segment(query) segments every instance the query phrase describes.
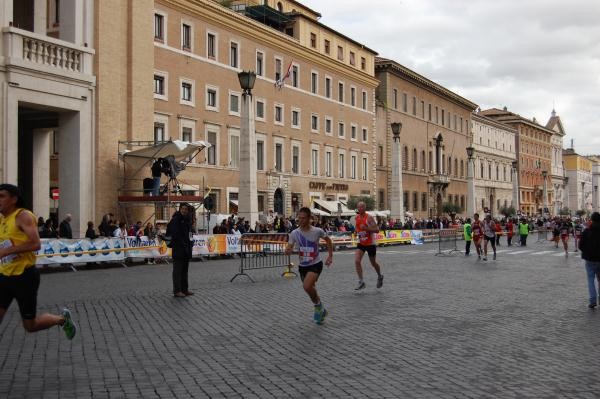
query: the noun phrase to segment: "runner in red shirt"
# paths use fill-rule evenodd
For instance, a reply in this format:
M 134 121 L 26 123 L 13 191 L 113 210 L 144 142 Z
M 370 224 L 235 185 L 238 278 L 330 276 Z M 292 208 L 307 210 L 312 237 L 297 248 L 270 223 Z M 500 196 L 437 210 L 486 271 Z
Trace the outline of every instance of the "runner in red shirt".
M 483 236 L 483 226 L 479 218 L 479 214 L 475 212 L 474 216 L 474 220 L 472 224 L 472 231 L 473 235 L 472 237 L 474 245 L 477 251 L 479 261 L 481 259 L 481 255 L 482 251 L 481 246 L 481 240 Z
M 361 201 L 357 205 L 358 214 L 356 216 L 356 232 L 359 240 L 355 254 L 355 265 L 357 274 L 359 279 L 358 284 L 355 290 L 363 290 L 366 286 L 363 280 L 363 272 L 361 263 L 365 252 L 368 254 L 370 262 L 372 266 L 378 274 L 377 284 L 377 288 L 381 288 L 383 283 L 383 276 L 381 273 L 381 268 L 376 259 L 376 244 L 375 235 L 379 230 L 374 218 L 366 213 L 366 207 L 365 203 Z

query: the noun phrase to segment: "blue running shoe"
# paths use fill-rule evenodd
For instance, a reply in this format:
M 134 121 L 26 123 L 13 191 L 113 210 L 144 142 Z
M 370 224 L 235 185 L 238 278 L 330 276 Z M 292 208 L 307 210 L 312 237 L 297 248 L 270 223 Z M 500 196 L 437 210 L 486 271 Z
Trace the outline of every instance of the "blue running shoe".
M 66 337 L 70 340 L 72 340 L 76 334 L 77 330 L 77 328 L 75 324 L 72 319 L 71 313 L 68 308 L 64 308 L 62 311 L 62 315 L 64 319 L 64 321 L 62 325 L 62 328 L 65 333 Z
M 318 324 L 321 322 L 321 318 L 323 309 L 322 305 L 315 305 L 314 308 L 314 314 L 313 318 L 316 323 Z
M 322 308 L 322 310 L 320 320 L 320 321 L 316 323 L 319 325 L 323 324 L 328 313 L 326 309 L 324 308 Z

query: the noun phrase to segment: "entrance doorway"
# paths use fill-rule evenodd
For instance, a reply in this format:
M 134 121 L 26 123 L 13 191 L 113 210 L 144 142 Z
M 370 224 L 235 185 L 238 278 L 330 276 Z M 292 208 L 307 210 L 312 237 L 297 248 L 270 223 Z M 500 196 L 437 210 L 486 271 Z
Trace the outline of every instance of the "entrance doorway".
M 279 215 L 284 215 L 284 196 L 283 192 L 281 188 L 279 188 L 275 190 L 274 195 L 274 212 Z

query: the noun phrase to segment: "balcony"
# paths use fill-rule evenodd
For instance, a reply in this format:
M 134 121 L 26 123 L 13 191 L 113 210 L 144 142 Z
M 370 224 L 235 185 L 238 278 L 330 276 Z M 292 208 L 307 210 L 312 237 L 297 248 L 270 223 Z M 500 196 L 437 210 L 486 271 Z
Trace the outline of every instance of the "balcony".
M 16 67 L 50 74 L 61 75 L 67 78 L 89 81 L 93 81 L 93 60 L 94 50 L 71 43 L 12 27 L 2 28 L 3 52 L 4 62 L 7 67 Z
M 429 182 L 435 184 L 439 184 L 448 185 L 450 182 L 450 178 L 448 175 L 440 174 L 434 174 L 429 176 Z

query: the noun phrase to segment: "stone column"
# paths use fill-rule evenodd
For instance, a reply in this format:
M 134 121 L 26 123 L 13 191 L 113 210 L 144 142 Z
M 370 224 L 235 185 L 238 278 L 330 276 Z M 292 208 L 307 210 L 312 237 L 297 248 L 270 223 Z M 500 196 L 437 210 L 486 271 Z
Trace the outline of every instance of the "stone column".
M 2 93 L 7 95 L 0 99 L 0 103 L 4 102 L 4 106 L 0 111 L 0 116 L 4 116 L 0 120 L 0 124 L 4 138 L 2 145 L 2 182 L 18 185 L 18 104 L 16 99 L 10 95 L 12 89 L 7 88 L 7 84 L 3 82 Z
M 95 205 L 93 195 L 93 156 L 91 112 L 86 109 L 80 112 L 69 112 L 61 113 L 59 117 L 59 152 L 60 156 L 59 167 L 59 181 L 60 197 L 59 220 L 63 219 L 66 213 L 71 213 L 73 218 L 71 224 L 74 237 L 83 237 L 87 222 L 93 219 Z M 115 187 L 119 183 L 115 181 Z
M 13 20 L 13 0 L 2 0 L 0 3 L 0 27 L 8 27 Z
M 543 217 L 548 207 L 548 200 L 547 181 L 547 175 L 542 172 L 543 180 L 543 192 L 542 211 L 542 215 Z
M 67 41 L 82 46 L 87 43 L 91 48 L 93 35 L 92 17 L 94 11 L 93 0 L 60 0 L 60 28 L 59 39 Z
M 42 35 L 46 35 L 47 27 L 47 0 L 34 0 L 34 33 Z
M 50 198 L 50 147 L 52 130 L 44 129 L 37 129 L 33 131 L 32 171 L 33 169 L 32 182 L 32 186 L 33 196 L 32 201 L 34 214 L 41 216 L 45 219 L 49 218 Z
M 467 161 L 467 181 L 468 186 L 467 203 L 467 208 L 466 212 L 468 217 L 472 217 L 474 215 L 476 207 L 475 200 L 475 190 L 474 167 L 474 158 L 470 157 Z
M 253 101 L 252 96 L 244 93 L 242 96 L 240 142 L 239 189 L 238 215 L 250 221 L 250 225 L 254 226 L 258 218 L 257 180 L 256 141 L 254 118 Z
M 392 175 L 390 203 L 390 209 L 391 213 L 390 216 L 394 219 L 400 220 L 403 224 L 404 222 L 403 186 L 402 181 L 402 157 L 400 140 L 399 137 L 392 140 Z
M 520 211 L 520 206 L 519 202 L 520 196 L 518 180 L 518 169 L 513 167 L 512 169 L 513 177 L 512 181 L 513 185 L 512 199 L 513 205 L 516 211 Z

